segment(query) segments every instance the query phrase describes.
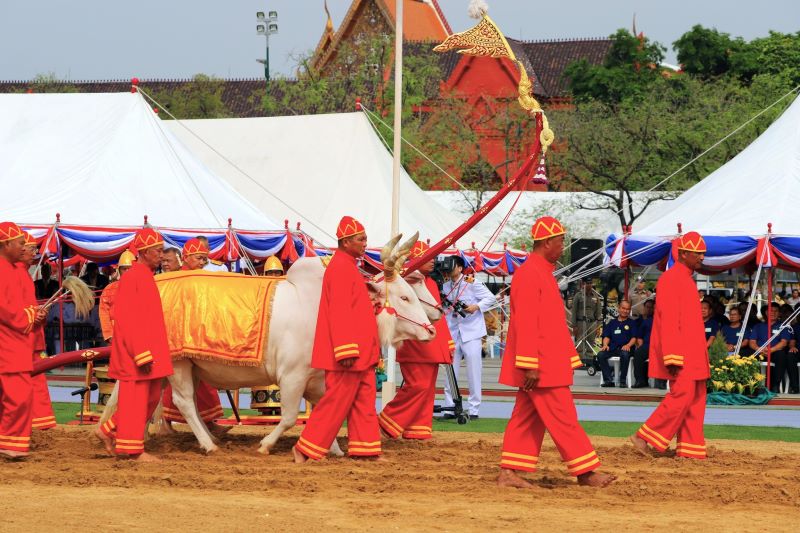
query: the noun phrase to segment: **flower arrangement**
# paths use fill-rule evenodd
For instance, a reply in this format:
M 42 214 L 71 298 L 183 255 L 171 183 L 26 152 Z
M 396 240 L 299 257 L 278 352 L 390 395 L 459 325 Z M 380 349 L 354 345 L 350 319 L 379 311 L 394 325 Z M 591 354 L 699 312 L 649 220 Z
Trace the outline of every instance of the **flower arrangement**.
M 759 359 L 755 355 L 746 357 L 728 354 L 723 340 L 719 336 L 712 345 L 709 354 L 711 369 L 711 376 L 708 386 L 714 392 L 722 392 L 755 395 L 762 386 L 765 376 L 760 373 L 761 367 Z

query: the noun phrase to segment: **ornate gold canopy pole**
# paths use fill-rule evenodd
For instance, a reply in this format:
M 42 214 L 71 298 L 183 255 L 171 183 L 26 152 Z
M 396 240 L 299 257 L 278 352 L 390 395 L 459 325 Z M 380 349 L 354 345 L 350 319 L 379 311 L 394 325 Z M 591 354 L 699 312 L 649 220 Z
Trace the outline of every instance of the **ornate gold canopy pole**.
M 433 49 L 440 52 L 455 50 L 462 54 L 494 58 L 508 58 L 516 65 L 520 73 L 518 89 L 518 103 L 534 118 L 536 126 L 531 153 L 518 170 L 491 199 L 465 222 L 436 244 L 432 245 L 424 255 L 411 261 L 405 272 L 411 272 L 432 259 L 446 249 L 455 245 L 456 241 L 479 222 L 512 190 L 519 184 L 526 181 L 534 164 L 539 163 L 533 178 L 534 182 L 546 182 L 544 156 L 554 138 L 546 117 L 539 103 L 532 95 L 532 83 L 523 65 L 516 57 L 509 44 L 495 23 L 486 13 L 485 3 L 479 12 L 480 21 L 473 29 L 451 35 Z
M 532 83 L 522 62 L 518 60 L 505 37 L 496 24 L 488 15 L 484 8 L 479 24 L 469 30 L 451 35 L 440 44 L 434 47 L 434 51 L 442 52 L 454 50 L 461 54 L 483 57 L 498 58 L 508 58 L 517 66 L 520 76 L 518 87 L 518 101 L 521 107 L 531 114 L 541 116 L 542 126 L 538 133 L 542 154 L 545 154 L 555 136 L 550 128 L 546 117 L 538 101 L 533 97 L 532 88 Z

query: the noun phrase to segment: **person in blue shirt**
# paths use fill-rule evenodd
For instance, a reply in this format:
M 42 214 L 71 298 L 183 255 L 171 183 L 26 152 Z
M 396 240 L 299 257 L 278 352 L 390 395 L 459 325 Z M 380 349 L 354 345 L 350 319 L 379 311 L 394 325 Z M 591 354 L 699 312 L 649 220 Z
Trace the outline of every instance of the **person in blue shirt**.
M 798 340 L 800 340 L 800 325 L 795 324 L 793 331 L 793 338 L 789 341 L 790 347 L 787 354 L 786 371 L 789 376 L 789 394 L 796 394 L 800 393 L 800 370 L 798 367 L 798 363 L 800 363 L 800 350 L 798 350 Z
M 601 368 L 603 380 L 602 387 L 614 387 L 612 372 L 609 362 L 610 357 L 620 357 L 620 371 L 617 379 L 620 387 L 626 386 L 626 378 L 629 364 L 637 338 L 637 325 L 630 317 L 631 307 L 630 301 L 622 300 L 619 305 L 618 318 L 613 319 L 604 327 L 603 332 L 602 346 L 598 355 L 598 362 Z
M 779 386 L 787 369 L 790 356 L 787 347 L 792 336 L 790 328 L 780 329 L 781 323 L 778 317 L 778 305 L 772 307 L 769 315 L 772 328 L 770 332 L 766 321 L 758 323 L 752 328 L 750 336 L 750 346 L 754 351 L 764 345 L 771 336 L 776 335 L 770 343 L 771 349 L 771 360 L 775 367 L 771 369 L 770 391 L 779 393 Z M 762 308 L 762 316 L 767 316 L 769 307 L 765 305 Z M 762 359 L 766 359 L 766 349 L 760 354 Z M 797 372 L 795 363 L 795 373 Z
M 704 300 L 701 304 L 701 313 L 704 323 L 707 346 L 710 348 L 714 341 L 718 332 L 720 331 L 720 323 L 714 318 L 712 304 L 709 300 Z
M 632 388 L 643 388 L 648 387 L 648 370 L 649 348 L 650 336 L 653 324 L 654 300 L 648 299 L 642 305 L 642 310 L 637 326 L 637 335 L 636 348 L 633 356 L 634 372 L 634 383 Z
M 738 342 L 739 336 L 743 337 L 742 344 L 740 350 L 740 355 L 750 355 L 752 352 L 749 346 L 750 328 L 742 327 L 742 317 L 741 313 L 737 307 L 732 307 L 729 312 L 729 324 L 722 326 L 721 331 L 725 341 L 728 351 L 733 353 Z

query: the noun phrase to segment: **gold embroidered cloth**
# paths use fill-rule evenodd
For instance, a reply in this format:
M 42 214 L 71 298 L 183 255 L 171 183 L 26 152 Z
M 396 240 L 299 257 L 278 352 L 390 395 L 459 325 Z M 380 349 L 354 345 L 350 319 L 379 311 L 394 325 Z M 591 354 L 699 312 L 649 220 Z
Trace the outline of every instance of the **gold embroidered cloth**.
M 221 272 L 195 271 L 179 271 L 156 276 L 156 283 L 160 293 L 164 313 L 170 352 L 174 359 L 191 358 L 211 360 L 238 366 L 257 366 L 261 364 L 268 337 L 269 318 L 275 289 L 284 278 L 269 278 Z

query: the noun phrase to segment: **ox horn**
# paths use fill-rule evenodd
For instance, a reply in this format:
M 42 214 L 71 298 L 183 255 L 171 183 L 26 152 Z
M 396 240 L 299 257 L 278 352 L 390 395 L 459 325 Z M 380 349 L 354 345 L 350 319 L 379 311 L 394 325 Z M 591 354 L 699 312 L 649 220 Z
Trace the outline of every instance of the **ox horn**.
M 402 237 L 402 233 L 395 236 L 382 248 L 380 257 L 384 267 L 384 276 L 386 281 L 389 282 L 393 280 L 396 274 L 395 259 L 396 258 L 394 250 L 397 244 Z
M 417 241 L 419 236 L 418 230 L 414 235 L 400 246 L 397 254 L 398 256 L 403 255 L 407 256 Z

